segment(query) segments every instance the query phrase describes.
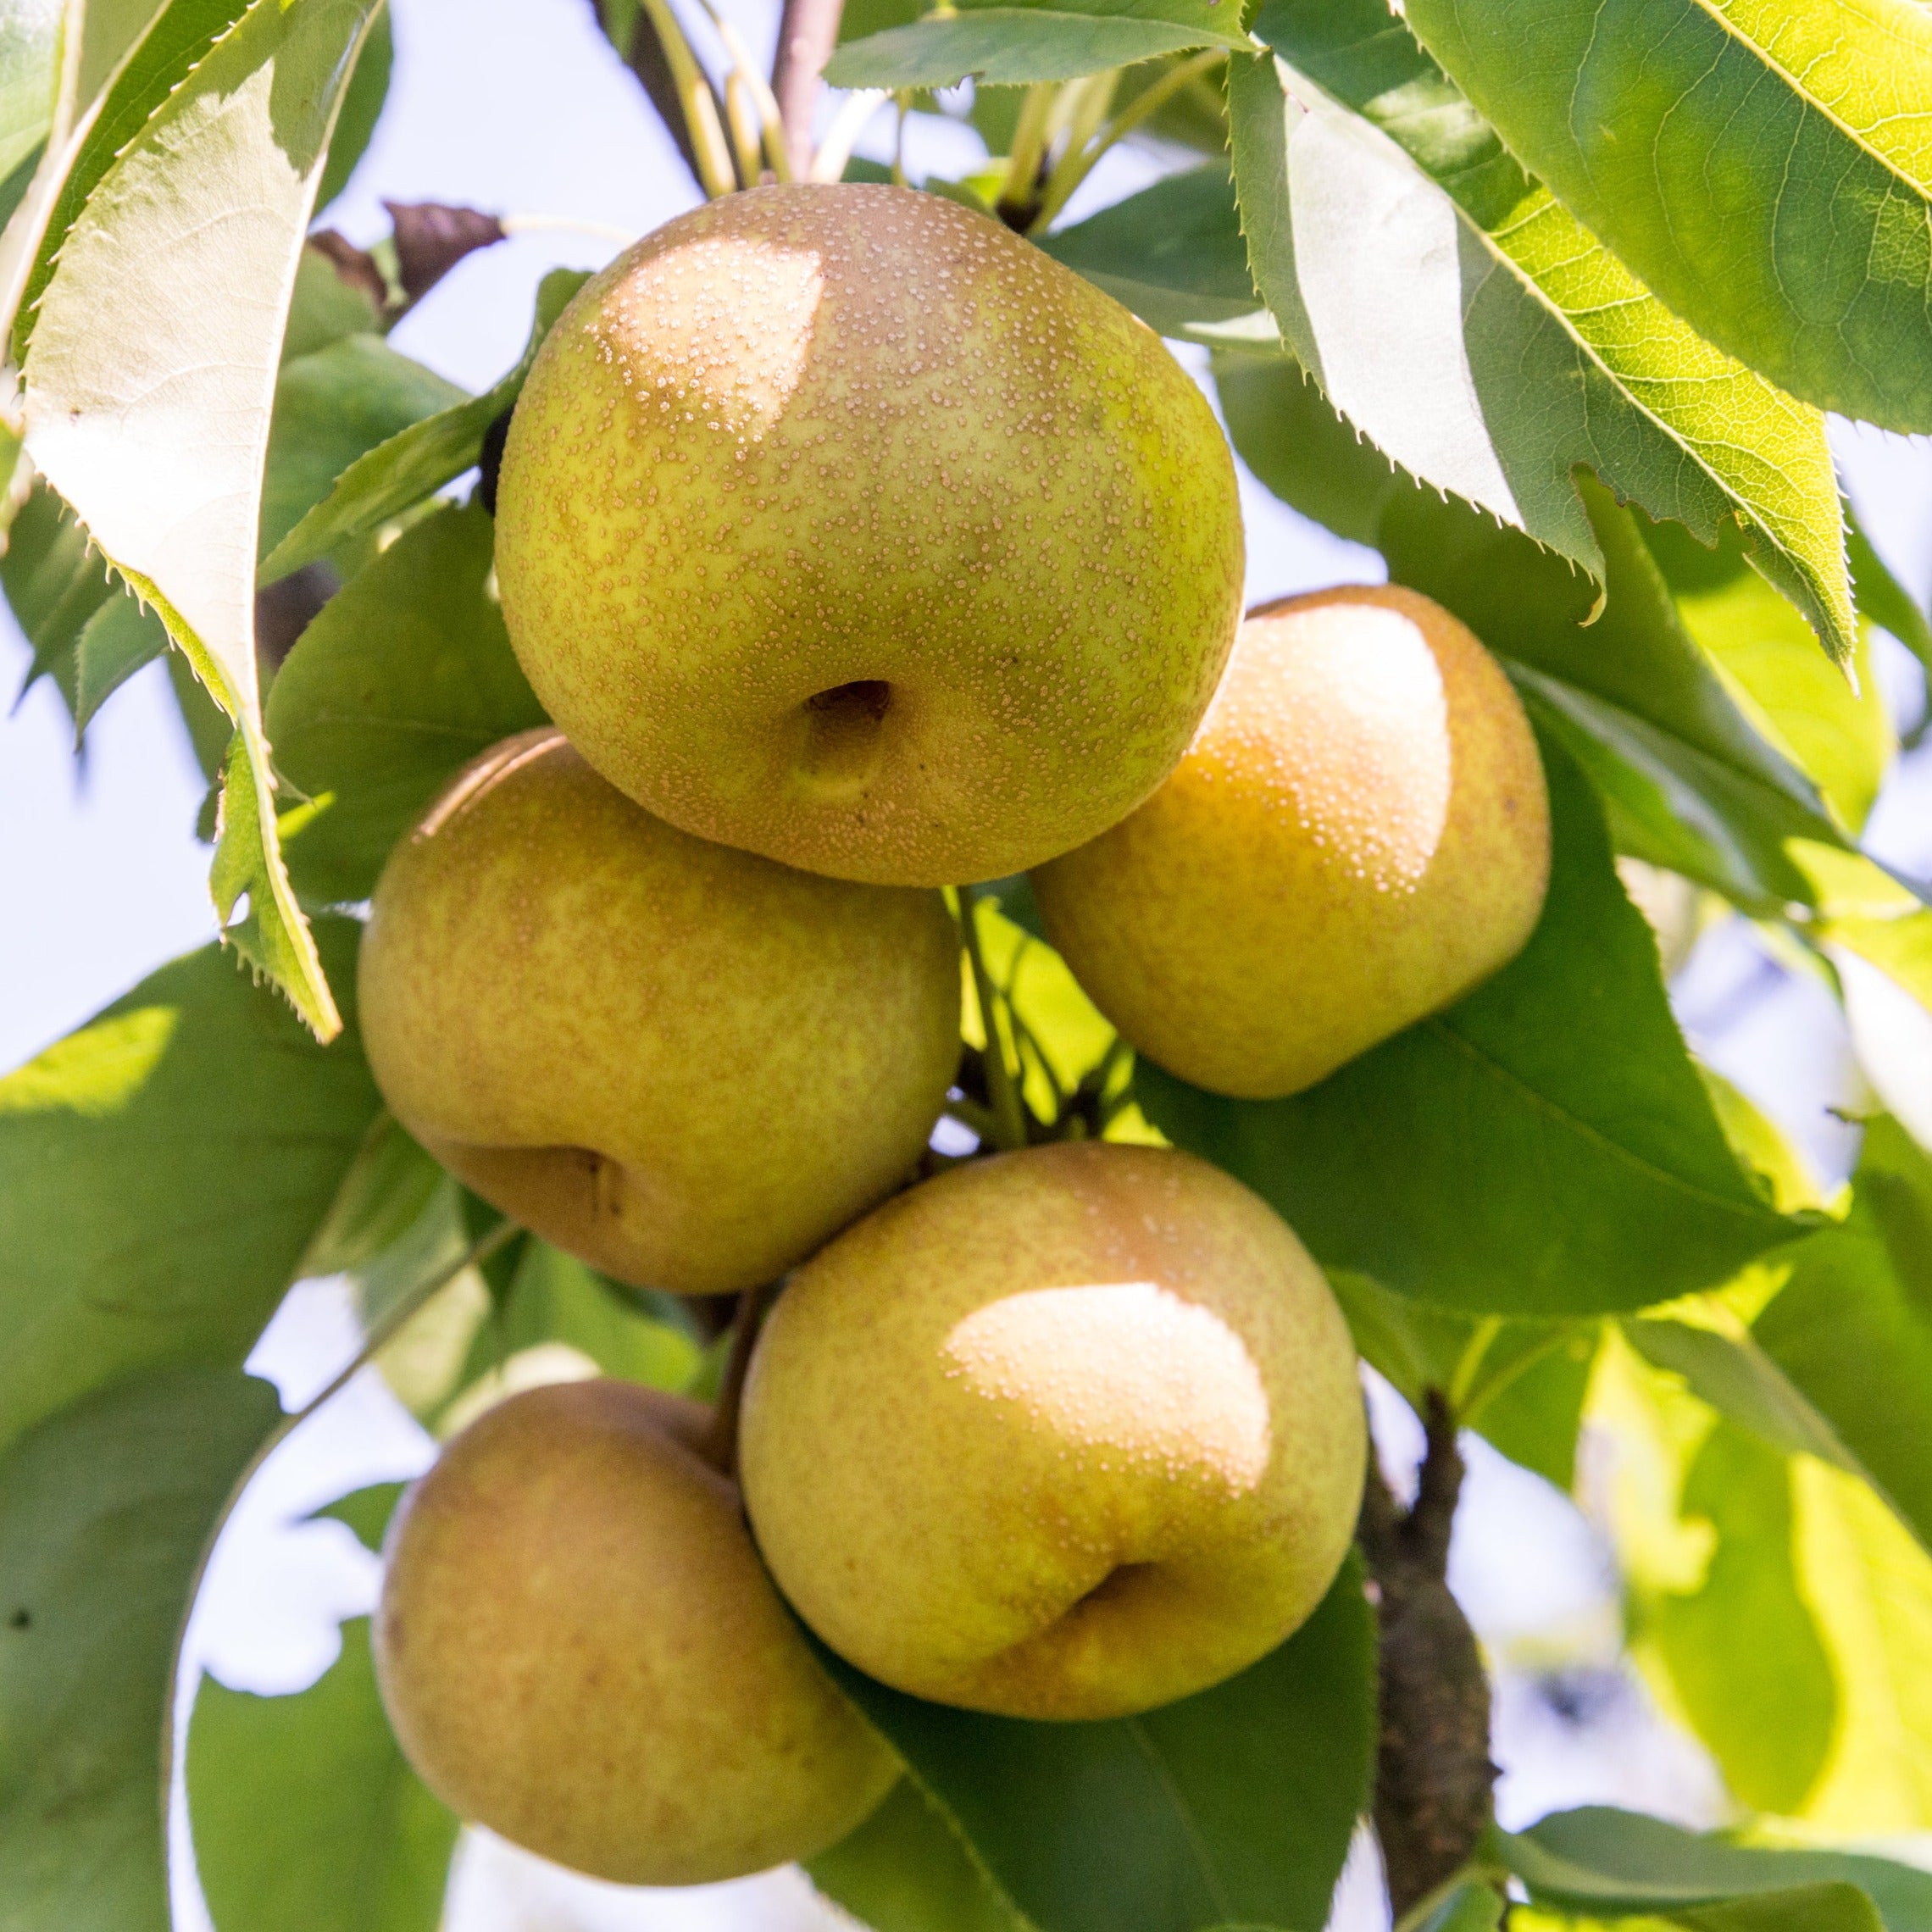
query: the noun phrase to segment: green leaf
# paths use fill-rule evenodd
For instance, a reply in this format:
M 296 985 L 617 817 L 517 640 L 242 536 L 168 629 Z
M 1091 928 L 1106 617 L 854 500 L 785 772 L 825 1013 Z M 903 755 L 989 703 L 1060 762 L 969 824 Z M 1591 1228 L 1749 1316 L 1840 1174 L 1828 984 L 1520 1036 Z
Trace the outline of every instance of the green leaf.
M 53 675 L 71 712 L 75 703 L 75 654 L 82 629 L 115 591 L 112 579 L 90 544 L 87 533 L 56 492 L 36 478 L 13 521 L 0 555 L 0 581 L 14 618 L 35 655 L 22 683 L 22 694 L 42 676 Z
M 1635 1351 L 1654 1367 L 1680 1376 L 1693 1395 L 1782 1454 L 1810 1454 L 1867 1480 L 1868 1474 L 1823 1416 L 1749 1332 L 1737 1335 L 1672 1319 L 1648 1318 L 1625 1322 L 1623 1332 Z M 1790 1251 L 1802 1258 L 1813 1241 L 1828 1244 L 1835 1230 L 1827 1228 Z M 1779 1266 L 1775 1257 L 1767 1265 Z
M 1860 614 L 1890 633 L 1913 654 L 1928 671 L 1932 671 L 1932 621 L 1885 564 L 1853 516 L 1847 516 L 1847 551 L 1856 603 Z
M 378 1691 L 366 1618 L 342 1624 L 341 1656 L 318 1681 L 301 1694 L 264 1697 L 229 1689 L 204 1674 L 197 1690 L 186 1746 L 186 1779 L 197 1873 L 215 1932 L 436 1932 L 459 1823 L 412 1772 L 392 1735 Z
M 1932 95 L 1932 18 L 1905 0 L 1855 6 L 1808 0 L 1415 0 L 1406 20 L 1524 159 L 1698 331 L 1807 401 L 1901 431 L 1932 430 L 1932 336 L 1925 325 L 1932 290 L 1932 143 L 1914 104 Z
M 1791 1252 L 1787 1280 L 1752 1326 L 1753 1341 L 1827 1423 L 1925 1546 L 1932 1549 L 1932 1163 L 1894 1121 L 1881 1117 L 1868 1123 L 1850 1216 L 1842 1228 L 1826 1229 Z
M 25 270 L 16 312 L 2 318 L 13 337 L 14 360 L 22 362 L 38 318 L 38 308 L 58 258 L 80 212 L 122 152 L 243 13 L 247 0 L 166 0 L 143 21 L 138 40 L 114 72 L 72 153 L 66 158 Z
M 494 1302 L 490 1318 L 475 1338 L 458 1389 L 525 1350 L 547 1343 L 563 1343 L 591 1361 L 601 1373 L 678 1393 L 690 1391 L 705 1353 L 689 1330 L 647 1312 L 634 1295 L 557 1248 L 534 1237 L 525 1242 L 507 1292 Z
M 1681 1505 L 1684 1518 L 1707 1524 L 1713 1546 L 1699 1586 L 1689 1592 L 1660 1592 L 1646 1604 L 1641 1634 L 1655 1646 L 1691 1726 L 1713 1755 L 1733 1795 L 1753 1809 L 1789 1815 L 1799 1813 L 1824 1767 L 1840 1710 L 1831 1663 L 1801 1591 L 1794 1560 L 1792 1478 L 1787 1455 L 1751 1434 L 1721 1423 L 1709 1434 L 1689 1469 Z
M 1463 1314 L 1393 1293 L 1364 1275 L 1337 1269 L 1330 1277 L 1360 1354 L 1421 1414 L 1432 1390 L 1446 1396 L 1460 1425 L 1475 1429 L 1499 1449 L 1567 1491 L 1571 1484 L 1580 1412 L 1598 1335 L 1596 1323 L 1513 1321 Z
M 1824 1884 L 1686 1910 L 1671 1914 L 1672 1923 L 1701 1932 L 1884 1932 L 1884 1924 L 1869 1898 L 1854 1885 Z
M 1594 1917 L 1681 1912 L 1741 1898 L 1822 1885 L 1855 1885 L 1873 1900 L 1888 1932 L 1932 1932 L 1932 1875 L 1885 1859 L 1850 1853 L 1760 1848 L 1735 1844 L 1718 1835 L 1697 1835 L 1642 1814 L 1593 1807 L 1554 1814 L 1522 1835 L 1496 1834 L 1496 1846 L 1511 1870 L 1524 1880 L 1534 1902 Z
M 168 652 L 169 638 L 165 627 L 153 611 L 142 608 L 136 598 L 124 591 L 108 599 L 89 619 L 75 642 L 72 703 L 78 740 L 107 699 L 130 677 Z
M 1310 1622 L 1279 1649 L 1224 1685 L 1135 1718 L 1102 1723 L 1030 1724 L 928 1704 L 883 1687 L 823 1652 L 837 1679 L 906 1759 L 909 1777 L 967 1844 L 1013 1907 L 1042 1932 L 1184 1932 L 1238 1925 L 1321 1932 L 1358 1813 L 1365 1807 L 1374 1748 L 1375 1632 L 1358 1559 L 1352 1557 Z
M 1574 478 L 1579 467 L 1656 515 L 1683 521 L 1707 543 L 1733 514 L 1750 525 L 1757 560 L 1841 657 L 1852 649 L 1853 626 L 1839 497 L 1822 417 L 1706 342 L 1668 310 L 1503 150 L 1501 142 L 1375 0 L 1266 0 L 1255 29 L 1277 57 L 1230 64 L 1234 166 L 1257 281 L 1287 341 L 1343 414 L 1413 474 L 1482 507 L 1601 578 L 1603 564 Z
M 329 497 L 336 480 L 358 458 L 416 423 L 469 401 L 464 391 L 370 334 L 354 334 L 280 365 L 267 452 L 258 548 L 264 557 L 317 505 Z
M 1536 1474 L 1565 1495 L 1574 1489 L 1583 1413 L 1592 1379 L 1601 1333 L 1593 1326 L 1571 1329 L 1561 1343 L 1531 1360 L 1486 1398 L 1471 1425 L 1503 1456 Z
M 479 506 L 443 510 L 409 530 L 331 599 L 303 634 L 277 675 L 268 708 L 268 726 L 289 780 L 324 807 L 290 841 L 289 860 L 301 891 L 313 902 L 354 902 L 369 897 L 389 851 L 463 763 L 504 737 L 545 721 L 543 713 L 515 661 L 493 592 L 493 522 Z
M 343 275 L 334 261 L 313 242 L 304 247 L 299 262 L 281 351 L 282 364 L 298 361 L 352 336 L 380 334 L 383 319 L 366 286 Z
M 824 77 L 833 86 L 847 88 L 944 88 L 974 75 L 982 85 L 1014 85 L 1071 79 L 1169 53 L 1209 46 L 1243 50 L 1252 45 L 1231 8 L 1225 20 L 1210 12 L 1215 0 L 1119 0 L 1117 4 L 1058 9 L 1033 5 L 982 8 L 934 15 L 840 46 L 827 64 Z
M 0 1888 L 8 1932 L 169 1932 L 164 1824 L 177 1641 L 205 1554 L 230 1496 L 282 1419 L 270 1385 L 233 1373 L 176 1370 L 108 1389 L 42 1423 L 0 1459 Z
M 393 64 L 393 34 L 386 6 L 376 14 L 356 64 L 336 120 L 315 203 L 318 211 L 328 208 L 343 190 L 372 137 L 386 99 Z
M 813 1886 L 874 1932 L 1026 1932 L 1027 1923 L 976 1863 L 973 1853 L 912 1778 L 904 1778 L 865 1823 L 834 1848 L 806 1863 Z
M 334 1520 L 345 1524 L 371 1554 L 380 1554 L 389 1522 L 408 1485 L 401 1480 L 372 1485 L 352 1492 L 313 1512 L 308 1520 Z
M 1872 664 L 1868 634 L 1862 625 L 1850 663 L 1859 686 L 1822 658 L 1798 613 L 1749 566 L 1735 533 L 1728 532 L 1714 555 L 1695 544 L 1678 525 L 1652 525 L 1646 533 L 1685 628 L 1716 666 L 1737 703 L 1761 736 L 1814 781 L 1840 825 L 1854 835 L 1862 828 L 1896 747 L 1886 703 Z
M 347 75 L 378 0 L 251 0 L 251 5 L 111 162 L 68 230 L 42 295 L 25 364 L 25 408 L 29 453 L 84 522 L 112 565 L 161 615 L 171 635 L 237 726 L 238 752 L 229 762 L 214 892 L 225 924 L 243 891 L 250 904 L 236 943 L 280 986 L 319 1038 L 330 1038 L 341 1024 L 314 942 L 281 864 L 267 745 L 262 733 L 253 619 L 258 508 L 284 325 L 323 160 Z
M 1617 880 L 1600 812 L 1574 763 L 1546 738 L 1543 748 L 1552 811 L 1553 865 L 1546 912 L 1524 952 L 1469 997 L 1370 1051 L 1312 1090 L 1282 1101 L 1246 1103 L 1204 1093 L 1143 1062 L 1135 1085 L 1147 1117 L 1171 1139 L 1246 1180 L 1280 1211 L 1326 1268 L 1356 1270 L 1404 1295 L 1480 1313 L 1559 1316 L 1630 1309 L 1725 1280 L 1746 1261 L 1802 1230 L 1772 1208 L 1731 1148 L 1670 1014 L 1652 934 Z
M 83 1027 L 0 1081 L 0 1445 L 94 1389 L 168 1364 L 239 1367 L 273 1311 L 376 1113 L 378 1100 L 353 1033 L 324 1049 L 271 997 L 212 946 L 162 969 Z M 326 958 L 347 983 L 358 928 L 333 919 L 319 927 Z
M 530 340 L 519 363 L 486 392 L 414 424 L 358 458 L 337 479 L 332 490 L 280 539 L 261 564 L 260 580 L 265 585 L 326 554 L 345 539 L 376 528 L 421 501 L 476 464 L 489 424 L 514 403 L 544 336 L 587 276 L 575 271 L 554 270 L 540 284 Z
M 8 0 L 0 10 L 0 177 L 10 176 L 43 146 L 53 120 L 58 90 L 63 0 Z
M 302 1276 L 317 1277 L 364 1269 L 403 1238 L 423 1214 L 447 1177 L 441 1167 L 386 1110 L 378 1113 L 340 1185 L 323 1221 L 313 1234 L 298 1268 Z
M 1506 1901 L 1496 1890 L 1485 1884 L 1468 1882 L 1457 1885 L 1415 1924 L 1414 1932 L 1496 1932 L 1502 1920 Z
M 1040 239 L 1040 247 L 1108 293 L 1166 336 L 1187 337 L 1202 324 L 1220 324 L 1256 314 L 1258 307 L 1227 166 L 1218 161 L 1163 179 L 1083 221 Z

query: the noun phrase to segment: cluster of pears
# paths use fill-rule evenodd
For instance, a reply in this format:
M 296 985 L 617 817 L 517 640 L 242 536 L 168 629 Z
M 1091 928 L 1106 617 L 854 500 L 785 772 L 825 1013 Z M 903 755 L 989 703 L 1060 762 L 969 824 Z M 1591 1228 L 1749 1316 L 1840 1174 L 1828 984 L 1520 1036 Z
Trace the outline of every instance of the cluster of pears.
M 732 1442 L 699 1405 L 607 1380 L 549 1386 L 500 1402 L 452 1441 L 397 1513 L 376 1632 L 381 1685 L 399 1740 L 425 1780 L 461 1813 L 569 1866 L 620 1882 L 699 1883 L 813 1855 L 862 1822 L 899 1774 L 894 1754 L 833 1682 L 799 1625 L 862 1671 L 916 1696 L 1029 1719 L 1094 1719 L 1140 1712 L 1228 1679 L 1282 1641 L 1320 1601 L 1351 1541 L 1364 1468 L 1364 1428 L 1349 1334 L 1318 1267 L 1274 1211 L 1222 1172 L 1170 1149 L 1058 1139 L 914 1178 L 960 1063 L 960 940 L 940 886 L 1030 870 L 1049 930 L 1095 1001 L 1135 1046 L 1180 1075 L 1235 1096 L 1290 1093 L 1459 994 L 1519 949 L 1538 916 L 1548 868 L 1547 806 L 1535 744 L 1507 683 L 1474 637 L 1428 600 L 1398 590 L 1341 589 L 1240 616 L 1243 552 L 1233 464 L 1208 404 L 1142 324 L 1023 241 L 947 200 L 896 188 L 788 185 L 724 198 L 647 237 L 586 286 L 546 343 L 512 422 L 497 493 L 497 580 L 517 655 L 558 726 L 507 741 L 461 774 L 390 859 L 363 940 L 359 1008 L 370 1061 L 393 1113 L 458 1176 L 525 1225 L 624 1282 L 698 1295 L 786 1283 L 752 1352 Z

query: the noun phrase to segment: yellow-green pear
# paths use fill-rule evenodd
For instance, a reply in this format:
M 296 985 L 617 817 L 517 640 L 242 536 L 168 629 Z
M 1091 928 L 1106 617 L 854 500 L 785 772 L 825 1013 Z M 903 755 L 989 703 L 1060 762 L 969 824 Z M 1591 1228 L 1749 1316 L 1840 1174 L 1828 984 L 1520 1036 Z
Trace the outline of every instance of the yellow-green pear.
M 1263 1202 L 1220 1170 L 1170 1150 L 1082 1141 L 971 1161 L 894 1198 L 822 1251 L 791 1279 L 758 1341 L 744 1394 L 740 1476 L 759 1548 L 785 1596 L 826 1644 L 874 1678 L 926 1699 L 1021 1718 L 1091 1720 L 1146 1710 L 1220 1682 L 1269 1652 L 1307 1618 L 1333 1579 L 1354 1532 L 1364 1470 L 1365 1428 L 1350 1335 L 1323 1275 L 1292 1233 Z
M 425 1784 L 462 1817 L 573 1869 L 622 1884 L 684 1885 L 729 1879 L 816 1854 L 863 1821 L 896 1779 L 898 1763 L 813 1658 L 758 1561 L 733 1485 L 702 1456 L 708 1410 L 628 1383 L 600 1380 L 550 1385 L 508 1398 L 462 1431 L 404 1498 L 390 1532 L 375 1639 L 380 1685 L 398 1741 Z
M 1548 882 L 1548 800 L 1537 747 L 1520 702 L 1496 662 L 1461 623 L 1426 597 L 1399 587 L 1349 586 L 1291 598 L 1257 609 L 1242 626 L 1225 677 L 1185 757 L 1152 799 L 1096 840 L 1034 873 L 1034 890 L 1048 935 L 1096 1004 L 1141 1053 L 1194 1084 L 1241 1098 L 1280 1097 L 1311 1085 L 1372 1046 L 1457 999 L 1519 952 L 1537 923 Z
M 598 771 L 654 813 L 695 834 L 834 876 L 899 885 L 954 883 L 1011 874 L 1090 838 L 1148 796 L 1181 754 L 1213 691 L 1238 623 L 1243 549 L 1232 457 L 1206 400 L 1151 330 L 1108 297 L 996 222 L 939 196 L 883 186 L 770 185 L 713 202 L 647 236 L 584 287 L 550 333 L 515 409 L 499 478 L 496 552 L 503 612 L 519 661 L 548 711 Z
M 836 882 L 694 838 L 653 819 L 601 780 L 555 730 L 508 739 L 460 774 L 389 859 L 361 946 L 359 1002 L 363 1037 L 379 1088 L 402 1124 L 474 1189 L 549 1241 L 625 1281 L 689 1294 L 738 1290 L 773 1279 L 906 1179 L 922 1151 L 958 1063 L 959 982 L 956 930 L 938 893 Z

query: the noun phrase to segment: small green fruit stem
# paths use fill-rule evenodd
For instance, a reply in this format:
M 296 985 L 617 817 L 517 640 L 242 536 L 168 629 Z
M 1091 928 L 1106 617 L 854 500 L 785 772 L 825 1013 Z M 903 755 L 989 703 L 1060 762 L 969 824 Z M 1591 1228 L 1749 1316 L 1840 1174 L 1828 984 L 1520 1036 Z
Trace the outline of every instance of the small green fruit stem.
M 696 157 L 700 181 L 708 197 L 713 199 L 736 191 L 738 184 L 711 86 L 667 0 L 641 0 L 664 53 Z
M 1170 100 L 1225 58 L 1223 50 L 1208 48 L 1180 64 L 1145 91 L 1109 122 L 1091 142 L 1071 142 L 1049 177 L 1038 208 L 1026 230 L 1030 235 L 1044 231 L 1106 153 Z
M 731 119 L 734 144 L 738 148 L 740 173 L 746 186 L 757 183 L 763 168 L 769 168 L 776 181 L 791 182 L 794 178 L 779 103 L 735 25 L 719 12 L 711 0 L 703 0 L 705 9 L 733 66 L 727 80 L 727 113 Z
M 1029 89 L 1014 135 L 1012 152 L 997 201 L 999 213 L 1014 222 L 1030 218 L 1037 194 L 1040 171 L 1046 153 L 1053 110 L 1060 89 L 1060 83 L 1036 83 Z
M 958 895 L 962 933 L 971 969 L 985 1041 L 983 1058 L 996 1145 L 1004 1151 L 1015 1151 L 1029 1145 L 1024 1104 L 1015 1077 L 1007 1061 L 1005 1045 L 998 1021 L 1001 1001 L 985 965 L 976 915 L 977 897 L 971 887 L 962 887 Z
M 1452 1374 L 1446 1395 L 1450 1408 L 1460 1417 L 1469 1408 L 1469 1396 L 1482 1364 L 1502 1327 L 1501 1318 L 1491 1315 L 1483 1318 L 1476 1326 Z
M 724 91 L 725 115 L 739 176 L 747 185 L 756 184 L 760 179 L 763 166 L 762 130 L 741 74 L 734 69 L 726 75 Z
M 769 1282 L 741 1293 L 734 1319 L 730 1350 L 710 1426 L 702 1450 L 704 1457 L 728 1478 L 736 1478 L 738 1425 L 743 1391 L 755 1342 L 763 1316 L 778 1285 Z

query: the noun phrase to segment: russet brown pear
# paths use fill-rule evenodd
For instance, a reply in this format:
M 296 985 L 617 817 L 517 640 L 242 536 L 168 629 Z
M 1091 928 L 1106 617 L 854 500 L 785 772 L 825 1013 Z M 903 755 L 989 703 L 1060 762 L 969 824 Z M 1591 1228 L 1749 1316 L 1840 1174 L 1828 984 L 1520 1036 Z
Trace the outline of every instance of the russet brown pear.
M 1148 796 L 1181 754 L 1214 688 L 1238 622 L 1243 549 L 1233 461 L 1208 402 L 1150 330 L 1105 294 L 1002 226 L 939 196 L 882 186 L 803 184 L 760 187 L 712 202 L 643 239 L 582 289 L 547 339 L 514 413 L 499 479 L 497 558 L 504 614 L 519 659 L 548 711 L 599 772 L 655 814 L 697 835 L 838 877 L 896 884 L 954 884 L 1017 871 L 1090 838 Z
M 1196 1085 L 1240 1097 L 1276 1097 L 1307 1088 L 1372 1046 L 1457 999 L 1520 952 L 1538 920 L 1547 884 L 1551 849 L 1547 794 L 1536 744 L 1521 704 L 1497 663 L 1460 621 L 1418 592 L 1389 587 L 1346 587 L 1286 599 L 1254 611 L 1243 625 L 1221 687 L 1184 760 L 1151 800 L 1113 828 L 1032 875 L 1048 935 L 1097 1006 L 1143 1054 Z
M 460 1816 L 573 1869 L 624 1884 L 689 1885 L 736 1877 L 822 1852 L 868 1817 L 899 1774 L 895 1756 L 826 1677 L 772 1588 L 746 1531 L 736 1487 L 701 1455 L 709 1411 L 626 1383 L 602 1380 L 554 1385 L 511 1396 L 464 1430 L 406 1496 L 387 1538 L 386 1574 L 375 1630 L 379 1684 L 399 1743 L 424 1781 Z
M 740 1437 L 741 1481 L 758 1546 L 786 1598 L 825 1643 L 864 1671 L 913 1696 L 1031 1719 L 1092 1719 L 1141 1712 L 1224 1680 L 1275 1647 L 1309 1615 L 1332 1581 L 1353 1535 L 1365 1466 L 1363 1409 L 1348 1329 L 1320 1271 L 1273 1210 L 1219 1169 L 1170 1150 L 1088 1142 L 1057 1144 L 970 1162 L 893 1198 L 796 1273 L 758 1340 L 745 1391 Z
M 507 740 L 460 774 L 390 858 L 362 943 L 358 977 L 361 1031 L 377 1083 L 397 1119 L 471 1187 L 547 1239 L 628 1283 L 689 1293 L 736 1291 L 774 1279 L 907 1178 L 935 1122 L 958 1059 L 959 967 L 956 930 L 938 893 L 836 882 L 691 837 L 652 818 L 601 780 L 554 730 Z

